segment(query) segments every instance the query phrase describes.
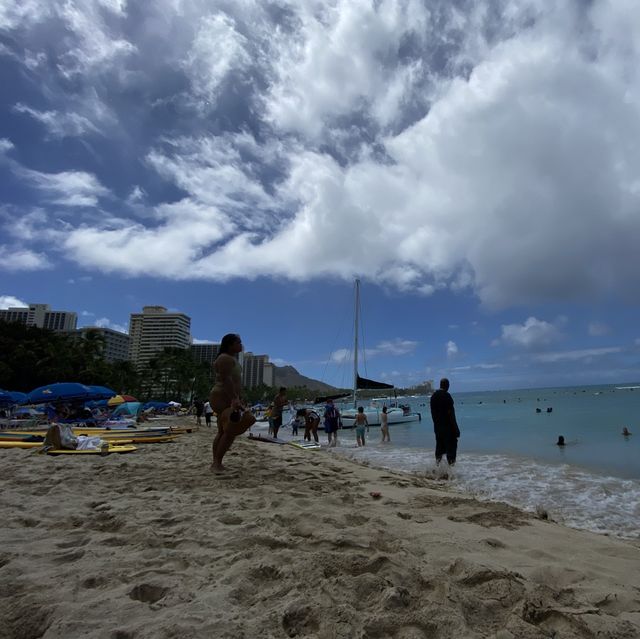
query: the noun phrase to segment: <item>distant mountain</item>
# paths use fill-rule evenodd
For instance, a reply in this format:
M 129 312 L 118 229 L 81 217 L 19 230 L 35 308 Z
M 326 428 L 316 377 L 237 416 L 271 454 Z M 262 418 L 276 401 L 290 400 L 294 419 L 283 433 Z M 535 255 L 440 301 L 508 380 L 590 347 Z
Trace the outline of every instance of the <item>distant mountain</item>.
M 334 387 L 320 381 L 312 379 L 300 374 L 293 366 L 274 366 L 274 386 L 277 387 L 283 386 L 288 387 L 301 387 L 306 386 L 309 390 L 323 392 L 328 392 L 337 391 Z

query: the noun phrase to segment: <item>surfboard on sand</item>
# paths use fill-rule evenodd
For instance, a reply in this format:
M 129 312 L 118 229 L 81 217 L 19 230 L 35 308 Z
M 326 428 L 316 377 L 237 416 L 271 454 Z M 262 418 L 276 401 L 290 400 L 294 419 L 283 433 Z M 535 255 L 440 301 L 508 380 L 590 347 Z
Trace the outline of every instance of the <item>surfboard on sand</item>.
M 50 449 L 46 452 L 53 455 L 64 454 L 99 454 L 124 453 L 135 452 L 137 446 L 120 444 L 109 443 L 108 449 L 104 450 L 98 449 L 83 450 L 67 449 Z M 0 442 L 0 448 L 5 449 L 13 448 L 18 449 L 42 449 L 43 442 L 6 441 L 5 441 Z
M 63 449 L 50 449 L 45 452 L 49 455 L 72 454 L 82 455 L 80 454 L 90 454 L 105 455 L 117 453 L 117 454 L 130 453 L 137 450 L 136 446 L 130 445 L 114 445 L 110 444 L 107 450 L 97 449 L 85 450 Z
M 265 435 L 260 434 L 254 435 L 253 433 L 249 433 L 248 438 L 253 441 L 283 445 L 287 443 L 287 442 Z
M 294 440 L 296 441 L 289 441 L 288 444 L 297 448 L 308 450 L 316 450 L 321 448 L 320 444 L 314 441 Z

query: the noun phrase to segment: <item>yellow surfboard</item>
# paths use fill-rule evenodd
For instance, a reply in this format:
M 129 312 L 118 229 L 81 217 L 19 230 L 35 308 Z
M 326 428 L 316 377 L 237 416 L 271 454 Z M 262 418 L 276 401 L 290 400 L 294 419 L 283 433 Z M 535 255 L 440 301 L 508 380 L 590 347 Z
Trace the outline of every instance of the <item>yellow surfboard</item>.
M 100 449 L 84 450 L 62 449 L 50 449 L 45 452 L 49 455 L 72 454 L 80 455 L 85 454 L 103 455 L 117 453 L 121 454 L 133 452 L 137 450 L 136 446 L 130 445 L 114 445 L 110 444 L 108 449 L 104 451 Z
M 137 450 L 136 446 L 125 444 L 125 442 L 118 442 L 110 441 L 108 450 L 103 452 L 101 449 L 83 450 L 65 449 L 51 449 L 46 453 L 55 455 L 58 454 L 97 454 L 128 453 Z M 6 441 L 7 442 L 0 441 L 0 448 L 5 449 L 42 449 L 44 443 L 40 442 Z

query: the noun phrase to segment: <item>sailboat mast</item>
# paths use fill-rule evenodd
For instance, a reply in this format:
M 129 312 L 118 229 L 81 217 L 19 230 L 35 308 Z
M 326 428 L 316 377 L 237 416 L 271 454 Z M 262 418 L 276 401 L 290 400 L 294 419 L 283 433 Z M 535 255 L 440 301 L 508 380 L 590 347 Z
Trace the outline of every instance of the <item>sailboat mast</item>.
M 357 402 L 356 398 L 358 371 L 358 336 L 359 314 L 359 301 L 360 279 L 355 279 L 355 301 L 354 324 L 354 366 L 353 389 L 353 403 L 355 409 Z

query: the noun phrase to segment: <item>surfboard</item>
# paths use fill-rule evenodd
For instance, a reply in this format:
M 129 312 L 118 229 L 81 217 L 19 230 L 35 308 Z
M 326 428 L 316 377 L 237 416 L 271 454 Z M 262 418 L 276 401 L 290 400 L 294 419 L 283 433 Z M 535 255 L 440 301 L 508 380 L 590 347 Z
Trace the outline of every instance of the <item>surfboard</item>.
M 130 437 L 123 433 L 121 436 L 109 437 L 111 436 L 101 436 L 102 439 L 110 444 L 117 445 L 140 444 L 167 443 L 175 441 L 178 436 L 164 436 L 150 437 L 132 436 Z M 36 437 L 38 438 L 18 439 L 0 439 L 0 448 L 35 448 L 43 445 L 44 441 L 44 437 Z
M 310 441 L 299 440 L 294 441 L 289 441 L 288 444 L 297 448 L 308 450 L 316 450 L 321 448 L 320 444 L 314 441 L 308 442 Z
M 28 441 L 11 441 L 0 441 L 0 449 L 9 449 L 14 448 L 25 449 L 42 447 L 43 441 L 38 442 Z
M 84 450 L 60 449 L 50 449 L 45 452 L 49 455 L 72 454 L 82 455 L 83 454 L 91 454 L 104 455 L 116 453 L 120 454 L 133 452 L 137 450 L 136 446 L 130 445 L 114 445 L 110 444 L 108 449 L 104 451 L 100 449 Z
M 176 436 L 181 433 L 178 432 L 163 428 L 150 430 L 138 429 L 113 429 L 109 430 L 103 429 L 98 429 L 78 428 L 72 427 L 73 435 L 100 436 L 104 435 L 118 437 L 147 436 Z M 9 430 L 0 432 L 0 438 L 13 438 L 29 436 L 36 437 L 45 437 L 48 428 L 43 429 L 25 430 Z
M 248 439 L 259 442 L 276 444 L 283 445 L 287 443 L 287 442 L 268 436 L 259 434 L 254 436 L 251 432 L 248 436 Z

